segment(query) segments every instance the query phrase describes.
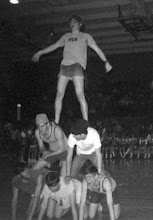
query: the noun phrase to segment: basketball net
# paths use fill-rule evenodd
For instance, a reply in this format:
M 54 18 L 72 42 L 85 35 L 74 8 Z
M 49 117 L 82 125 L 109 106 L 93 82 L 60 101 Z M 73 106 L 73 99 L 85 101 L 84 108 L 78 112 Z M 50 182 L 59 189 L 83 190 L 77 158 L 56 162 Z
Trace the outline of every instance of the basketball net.
M 146 16 L 146 12 L 144 0 L 129 0 L 129 4 L 127 6 L 127 16 L 133 17 L 138 16 Z

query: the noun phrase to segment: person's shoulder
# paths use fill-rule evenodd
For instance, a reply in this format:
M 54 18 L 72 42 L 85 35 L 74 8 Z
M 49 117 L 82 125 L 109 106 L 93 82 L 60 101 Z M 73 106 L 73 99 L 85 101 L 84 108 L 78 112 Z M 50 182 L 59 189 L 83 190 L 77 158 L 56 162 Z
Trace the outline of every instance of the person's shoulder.
M 53 124 L 53 128 L 54 126 L 55 131 L 62 132 L 63 132 L 63 130 L 61 126 L 60 125 L 55 123 L 56 122 L 52 122 Z
M 98 133 L 98 132 L 95 128 L 91 127 L 87 127 L 89 128 L 87 129 L 89 133 L 99 134 Z
M 88 33 L 81 32 L 84 37 L 88 38 L 93 37 Z
M 15 175 L 12 180 L 12 185 L 16 187 L 17 187 L 17 183 L 21 180 L 20 179 L 19 175 Z
M 62 37 L 62 38 L 66 38 L 72 35 L 72 33 L 70 32 L 65 33 Z
M 68 137 L 68 140 L 75 140 L 75 138 L 74 138 L 72 133 L 70 133 Z
M 35 136 L 36 138 L 40 138 L 39 131 L 37 128 L 35 131 Z
M 103 188 L 107 191 L 112 191 L 112 182 L 110 178 L 111 177 L 106 176 L 103 180 Z M 112 180 L 113 180 L 113 179 L 112 178 Z
M 55 134 L 57 137 L 60 137 L 64 135 L 65 134 L 61 126 L 57 124 L 54 124 Z

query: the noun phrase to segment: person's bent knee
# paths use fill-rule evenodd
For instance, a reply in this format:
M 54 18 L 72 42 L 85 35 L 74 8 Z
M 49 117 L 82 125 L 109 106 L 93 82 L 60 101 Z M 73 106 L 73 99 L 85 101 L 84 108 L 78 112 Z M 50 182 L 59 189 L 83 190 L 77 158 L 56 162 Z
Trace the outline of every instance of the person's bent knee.
M 83 92 L 77 92 L 76 94 L 78 99 L 81 100 L 85 100 L 85 97 Z
M 64 93 L 58 92 L 57 92 L 56 96 L 56 100 L 59 99 L 63 99 L 64 97 Z

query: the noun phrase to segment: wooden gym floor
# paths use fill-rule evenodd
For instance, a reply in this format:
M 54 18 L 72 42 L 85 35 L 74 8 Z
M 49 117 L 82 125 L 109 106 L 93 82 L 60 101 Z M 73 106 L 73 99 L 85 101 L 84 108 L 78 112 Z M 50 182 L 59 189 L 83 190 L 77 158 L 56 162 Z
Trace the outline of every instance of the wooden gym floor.
M 119 219 L 124 220 L 153 220 L 153 159 L 105 159 L 104 163 L 106 168 L 112 175 L 117 181 L 118 185 L 118 195 L 122 211 L 121 215 Z M 12 193 L 11 180 L 13 176 L 12 167 L 12 163 L 6 158 L 2 158 L 0 161 L 0 220 L 11 220 L 11 201 Z M 22 195 L 22 198 L 20 198 L 20 204 L 18 212 L 18 220 L 26 220 L 25 215 L 26 208 L 28 203 L 26 195 Z M 104 204 L 104 209 L 102 214 L 100 213 L 97 215 L 96 220 L 100 219 L 109 220 L 109 216 L 106 204 Z M 72 220 L 71 212 L 61 219 L 64 220 Z M 43 220 L 48 220 L 45 216 Z

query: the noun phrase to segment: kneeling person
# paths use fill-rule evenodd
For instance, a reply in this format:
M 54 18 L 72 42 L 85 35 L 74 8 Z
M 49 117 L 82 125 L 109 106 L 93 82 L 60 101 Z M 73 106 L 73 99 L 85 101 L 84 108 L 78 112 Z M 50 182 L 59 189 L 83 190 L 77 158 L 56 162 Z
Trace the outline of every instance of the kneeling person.
M 35 136 L 37 140 L 39 147 L 40 152 L 42 153 L 42 157 L 39 160 L 39 168 L 43 168 L 47 166 L 48 164 L 49 163 L 51 167 L 56 161 L 60 161 L 61 163 L 61 175 L 64 176 L 66 175 L 66 168 L 67 148 L 67 138 L 63 131 L 61 127 L 54 122 L 49 120 L 46 114 L 38 114 L 36 117 L 36 122 L 37 128 L 35 131 Z M 48 144 L 49 146 L 49 150 L 46 150 L 45 145 L 44 147 L 44 142 Z
M 116 184 L 115 180 L 108 174 L 106 175 L 100 174 L 102 175 L 98 175 L 98 171 L 96 167 L 92 166 L 91 167 L 87 167 L 84 172 L 85 176 L 85 178 L 82 183 L 82 192 L 80 210 L 79 216 L 79 220 L 87 219 L 88 217 L 91 219 L 95 217 L 100 203 L 104 195 L 106 195 L 107 204 L 109 210 L 110 220 L 114 220 L 119 218 L 120 214 L 120 206 L 117 200 L 116 189 Z
M 49 173 L 48 173 L 45 179 L 45 184 L 42 191 L 41 195 L 42 201 L 43 199 L 41 206 L 38 218 L 38 220 L 42 219 L 45 212 L 46 210 L 46 214 L 48 218 L 53 218 L 51 217 L 60 218 L 68 212 L 70 208 L 72 212 L 73 220 L 77 220 L 78 218 L 78 212 L 77 205 L 80 204 L 81 192 L 81 182 L 75 179 L 71 180 L 70 180 L 69 184 L 65 184 L 64 177 L 60 177 L 58 173 L 54 171 Z

